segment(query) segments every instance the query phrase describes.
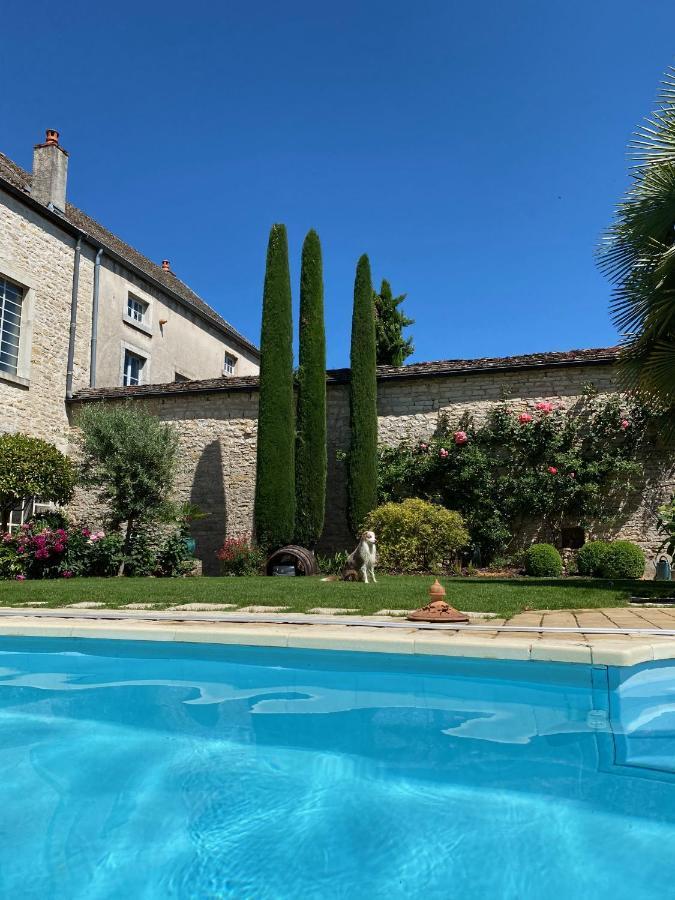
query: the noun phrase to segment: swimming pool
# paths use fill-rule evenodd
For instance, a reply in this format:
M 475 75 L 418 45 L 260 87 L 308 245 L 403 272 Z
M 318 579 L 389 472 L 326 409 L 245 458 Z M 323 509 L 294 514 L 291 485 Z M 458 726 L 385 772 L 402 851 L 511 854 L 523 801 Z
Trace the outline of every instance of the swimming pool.
M 675 823 L 675 667 L 666 661 L 624 670 L 560 663 L 506 662 L 365 653 L 104 640 L 12 637 L 0 641 L 0 896 L 28 898 L 256 898 L 522 898 L 647 898 L 673 895 Z

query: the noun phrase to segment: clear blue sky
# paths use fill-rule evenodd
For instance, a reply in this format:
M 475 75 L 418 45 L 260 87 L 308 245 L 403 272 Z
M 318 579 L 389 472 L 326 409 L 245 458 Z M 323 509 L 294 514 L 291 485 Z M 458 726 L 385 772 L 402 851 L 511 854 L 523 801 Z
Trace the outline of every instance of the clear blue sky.
M 329 365 L 347 363 L 354 266 L 361 252 L 370 254 L 374 279 L 389 278 L 396 292 L 407 292 L 418 360 L 499 355 L 610 344 L 617 340 L 607 312 L 609 288 L 594 266 L 593 249 L 627 183 L 627 143 L 634 128 L 652 108 L 661 73 L 675 59 L 675 7 L 672 0 L 485 0 L 481 2 L 358 2 L 156 3 L 107 4 L 4 0 L 0 76 L 1 150 L 29 169 L 32 149 L 47 127 L 57 128 L 70 155 L 69 199 L 153 259 L 169 258 L 175 271 L 240 330 L 257 342 L 267 234 L 275 220 L 288 225 L 295 304 L 301 243 L 308 228 L 317 228 L 323 243 Z

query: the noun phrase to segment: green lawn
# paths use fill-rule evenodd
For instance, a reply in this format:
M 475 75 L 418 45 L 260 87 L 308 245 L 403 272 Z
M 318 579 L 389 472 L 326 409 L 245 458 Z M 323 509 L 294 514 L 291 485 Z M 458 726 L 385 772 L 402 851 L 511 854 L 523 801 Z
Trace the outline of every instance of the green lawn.
M 0 606 L 45 602 L 52 608 L 85 601 L 102 602 L 113 609 L 133 602 L 154 603 L 160 609 L 176 604 L 193 602 L 214 603 L 231 603 L 240 606 L 255 604 L 289 607 L 293 612 L 305 612 L 314 607 L 351 608 L 362 614 L 372 614 L 381 609 L 412 609 L 425 604 L 432 577 L 390 576 L 381 575 L 376 584 L 334 582 L 324 583 L 317 578 L 289 578 L 277 577 L 166 579 L 144 578 L 79 579 L 47 581 L 0 581 Z M 675 586 L 661 583 L 595 580 L 576 578 L 554 579 L 470 577 L 440 579 L 446 588 L 449 602 L 463 610 L 491 612 L 500 616 L 509 616 L 525 609 L 566 609 L 619 606 L 626 604 L 631 595 L 660 597 L 675 593 Z

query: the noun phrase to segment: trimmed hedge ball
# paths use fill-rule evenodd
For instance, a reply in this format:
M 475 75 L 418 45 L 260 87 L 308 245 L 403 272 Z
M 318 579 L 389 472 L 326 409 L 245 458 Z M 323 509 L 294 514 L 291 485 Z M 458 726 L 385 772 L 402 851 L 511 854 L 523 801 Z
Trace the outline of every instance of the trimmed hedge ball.
M 563 569 L 563 563 L 561 555 L 553 545 L 544 543 L 532 545 L 525 553 L 525 571 L 528 576 L 539 577 L 558 577 L 562 575 Z

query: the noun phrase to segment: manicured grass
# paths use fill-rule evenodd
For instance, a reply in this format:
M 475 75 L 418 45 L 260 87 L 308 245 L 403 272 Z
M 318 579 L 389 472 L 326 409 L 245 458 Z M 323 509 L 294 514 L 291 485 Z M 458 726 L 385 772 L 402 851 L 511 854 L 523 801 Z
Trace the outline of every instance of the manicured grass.
M 339 607 L 356 609 L 359 614 L 372 614 L 382 609 L 412 609 L 425 604 L 432 577 L 390 576 L 380 575 L 377 584 L 322 582 L 317 578 L 293 578 L 275 577 L 169 579 L 139 578 L 81 579 L 46 581 L 0 581 L 0 606 L 45 602 L 52 608 L 83 601 L 102 602 L 114 609 L 133 602 L 154 603 L 159 609 L 182 603 L 230 603 L 242 606 L 256 604 L 288 607 L 295 612 L 305 612 L 314 607 Z M 470 577 L 440 579 L 446 588 L 448 601 L 462 610 L 490 612 L 500 616 L 509 616 L 525 609 L 570 609 L 621 606 L 626 604 L 632 595 L 663 597 L 675 593 L 675 586 L 650 582 L 594 580 L 577 578 L 555 579 Z

